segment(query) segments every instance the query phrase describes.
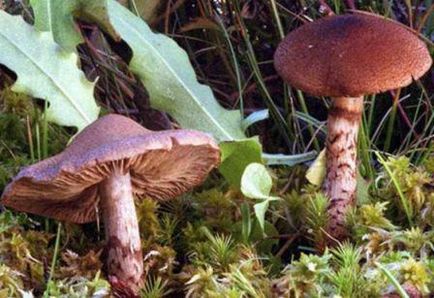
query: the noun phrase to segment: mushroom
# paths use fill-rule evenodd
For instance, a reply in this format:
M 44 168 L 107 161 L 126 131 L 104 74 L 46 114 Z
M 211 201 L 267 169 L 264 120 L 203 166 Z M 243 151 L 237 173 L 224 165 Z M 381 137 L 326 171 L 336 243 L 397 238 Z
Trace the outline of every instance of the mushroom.
M 327 169 L 323 189 L 330 201 L 328 212 L 329 221 L 326 232 L 340 241 L 346 237 L 345 218 L 348 209 L 355 201 L 356 192 L 357 152 L 357 138 L 363 107 L 363 96 L 406 86 L 423 75 L 430 68 L 432 61 L 426 46 L 414 33 L 402 26 L 384 18 L 370 15 L 356 14 L 350 15 L 330 16 L 302 26 L 289 33 L 279 45 L 274 56 L 274 64 L 277 71 L 284 80 L 294 87 L 315 96 L 328 96 L 332 98 L 332 104 L 328 116 L 328 134 L 326 144 Z
M 123 285 L 137 291 L 140 286 L 143 272 L 143 262 L 139 232 L 133 194 L 144 196 L 158 200 L 165 200 L 181 194 L 202 182 L 211 169 L 217 165 L 220 159 L 218 146 L 210 136 L 200 132 L 188 130 L 173 130 L 157 132 L 149 131 L 127 117 L 112 114 L 100 118 L 83 130 L 63 152 L 23 169 L 5 189 L 2 199 L 4 205 L 18 210 L 74 223 L 85 223 L 95 221 L 98 216 L 98 210 L 101 210 L 107 242 L 106 246 L 107 256 L 106 264 L 108 273 Z

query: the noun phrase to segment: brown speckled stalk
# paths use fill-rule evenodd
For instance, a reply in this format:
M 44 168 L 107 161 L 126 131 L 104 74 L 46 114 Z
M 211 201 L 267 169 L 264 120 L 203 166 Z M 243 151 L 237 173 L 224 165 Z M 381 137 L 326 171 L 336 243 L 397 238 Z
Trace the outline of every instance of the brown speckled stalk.
M 333 99 L 333 103 L 328 116 L 328 134 L 326 147 L 327 165 L 327 172 L 323 187 L 325 193 L 330 199 L 329 207 L 328 211 L 330 218 L 327 231 L 333 237 L 339 240 L 343 240 L 347 235 L 347 230 L 345 226 L 345 219 L 348 208 L 355 203 L 356 195 L 357 155 L 357 140 L 360 121 L 363 109 L 363 97 L 341 97 Z M 328 241 L 330 244 L 334 241 Z
M 138 224 L 132 191 L 131 179 L 129 172 L 123 174 L 120 169 L 116 169 L 99 185 L 99 190 L 101 198 L 101 203 L 107 241 L 106 249 L 107 251 L 107 268 L 108 274 L 116 277 L 116 278 L 135 292 L 140 288 L 143 271 L 143 262 L 140 238 Z

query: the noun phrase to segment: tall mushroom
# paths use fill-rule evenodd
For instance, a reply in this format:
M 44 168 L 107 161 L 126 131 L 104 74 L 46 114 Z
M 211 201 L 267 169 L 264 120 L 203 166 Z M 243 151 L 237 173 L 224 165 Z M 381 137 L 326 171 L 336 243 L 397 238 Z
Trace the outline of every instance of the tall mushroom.
M 3 194 L 2 203 L 17 210 L 75 223 L 84 223 L 95 221 L 100 209 L 104 221 L 107 243 L 107 265 L 108 273 L 127 286 L 136 291 L 140 284 L 143 271 L 143 261 L 137 219 L 134 204 L 133 193 L 159 200 L 165 200 L 183 193 L 202 182 L 210 170 L 219 163 L 219 149 L 211 137 L 203 133 L 187 130 L 176 130 L 157 132 L 149 131 L 127 117 L 112 114 L 102 117 L 82 131 L 62 153 L 42 161 L 23 169 L 6 188 Z
M 357 162 L 357 138 L 360 121 L 363 110 L 363 96 L 406 86 L 423 75 L 430 67 L 432 60 L 424 43 L 413 33 L 402 26 L 380 17 L 361 14 L 350 15 L 330 16 L 302 26 L 288 34 L 278 47 L 274 56 L 274 65 L 281 77 L 292 86 L 315 96 L 328 96 L 332 98 L 332 104 L 328 117 L 328 135 L 326 145 L 327 173 L 323 187 L 325 194 L 330 198 L 328 233 L 339 240 L 345 238 L 347 232 L 344 225 L 347 208 L 355 202 Z

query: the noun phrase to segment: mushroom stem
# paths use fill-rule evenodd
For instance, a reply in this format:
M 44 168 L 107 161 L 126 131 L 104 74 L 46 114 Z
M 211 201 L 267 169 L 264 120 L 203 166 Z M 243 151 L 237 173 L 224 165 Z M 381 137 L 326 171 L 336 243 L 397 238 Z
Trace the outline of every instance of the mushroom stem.
M 119 169 L 115 169 L 110 176 L 102 182 L 99 187 L 103 217 L 107 242 L 106 248 L 107 254 L 107 268 L 109 275 L 115 276 L 117 280 L 121 282 L 135 292 L 140 288 L 143 271 L 143 261 L 137 217 L 133 198 L 131 181 L 129 171 L 125 174 Z
M 354 204 L 356 197 L 357 161 L 357 143 L 358 133 L 361 117 L 363 110 L 363 97 L 339 97 L 333 99 L 333 103 L 328 115 L 328 134 L 326 146 L 327 172 L 323 187 L 325 193 L 328 197 L 330 201 L 328 209 L 329 217 L 329 221 L 327 229 L 328 234 L 339 240 L 343 240 L 347 235 L 347 230 L 345 226 L 346 213 L 349 207 Z

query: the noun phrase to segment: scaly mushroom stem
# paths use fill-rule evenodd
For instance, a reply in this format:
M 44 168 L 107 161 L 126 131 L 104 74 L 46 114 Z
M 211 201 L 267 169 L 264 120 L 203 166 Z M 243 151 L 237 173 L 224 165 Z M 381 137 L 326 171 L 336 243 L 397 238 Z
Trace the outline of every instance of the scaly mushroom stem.
M 140 238 L 138 224 L 132 191 L 131 181 L 129 171 L 125 174 L 119 169 L 115 169 L 110 176 L 101 183 L 99 187 L 103 217 L 107 242 L 107 269 L 109 274 L 114 276 L 125 285 L 135 291 L 139 289 L 143 272 L 143 262 Z
M 323 186 L 323 190 L 330 200 L 328 211 L 329 215 L 329 221 L 327 231 L 331 236 L 339 240 L 344 239 L 347 235 L 347 230 L 345 226 L 345 219 L 348 208 L 354 204 L 356 196 L 357 156 L 357 141 L 358 133 L 361 117 L 363 110 L 363 97 L 341 97 L 337 98 L 333 98 L 333 103 L 328 115 L 328 134 L 326 148 L 327 172 Z

